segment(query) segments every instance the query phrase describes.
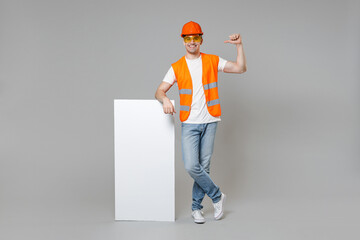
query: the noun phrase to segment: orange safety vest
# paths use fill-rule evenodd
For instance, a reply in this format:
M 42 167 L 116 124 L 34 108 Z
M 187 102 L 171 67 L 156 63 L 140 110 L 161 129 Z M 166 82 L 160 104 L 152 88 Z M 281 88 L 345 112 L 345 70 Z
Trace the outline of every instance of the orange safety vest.
M 204 90 L 206 101 L 207 108 L 209 112 L 212 116 L 216 117 L 221 115 L 221 111 L 219 98 L 218 91 L 218 68 L 219 56 L 201 53 L 202 65 L 202 83 Z M 172 64 L 173 69 L 176 77 L 179 90 L 180 98 L 180 119 L 182 123 L 187 120 L 190 114 L 192 101 L 193 89 L 191 76 L 184 56 L 179 60 Z

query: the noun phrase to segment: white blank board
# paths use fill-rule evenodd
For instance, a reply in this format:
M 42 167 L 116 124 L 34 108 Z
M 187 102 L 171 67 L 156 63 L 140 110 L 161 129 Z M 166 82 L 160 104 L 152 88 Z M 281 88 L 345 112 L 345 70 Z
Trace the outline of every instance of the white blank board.
M 115 220 L 161 221 L 175 221 L 175 184 L 174 161 L 175 157 L 174 152 L 175 145 L 174 122 L 174 117 L 168 114 L 164 114 L 162 104 L 156 100 L 114 100 L 114 120 L 115 180 Z

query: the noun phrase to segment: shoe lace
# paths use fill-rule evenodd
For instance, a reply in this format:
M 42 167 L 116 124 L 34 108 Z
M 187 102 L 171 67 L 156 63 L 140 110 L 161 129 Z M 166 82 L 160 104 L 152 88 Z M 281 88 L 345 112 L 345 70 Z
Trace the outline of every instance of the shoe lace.
M 199 217 L 203 217 L 203 213 L 204 215 L 203 211 L 199 210 L 195 210 L 194 213 L 194 215 Z
M 216 203 L 214 203 L 214 207 L 216 210 L 220 210 L 221 206 L 220 207 L 220 202 Z

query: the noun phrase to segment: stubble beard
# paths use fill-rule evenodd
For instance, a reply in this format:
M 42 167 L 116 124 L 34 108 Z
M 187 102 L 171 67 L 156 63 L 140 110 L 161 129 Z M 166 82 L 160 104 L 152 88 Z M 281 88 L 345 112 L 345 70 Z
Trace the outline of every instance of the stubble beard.
M 193 54 L 197 54 L 199 51 L 199 45 L 195 45 L 195 47 L 193 48 L 191 48 L 187 46 L 187 48 L 186 48 L 188 53 Z

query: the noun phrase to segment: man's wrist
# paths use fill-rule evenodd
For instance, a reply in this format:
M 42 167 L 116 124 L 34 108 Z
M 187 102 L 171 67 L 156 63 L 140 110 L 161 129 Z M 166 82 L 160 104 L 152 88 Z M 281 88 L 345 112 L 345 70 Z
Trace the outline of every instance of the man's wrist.
M 171 100 L 166 96 L 164 96 L 162 100 L 163 104 L 165 102 L 169 102 Z

